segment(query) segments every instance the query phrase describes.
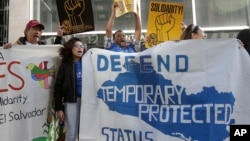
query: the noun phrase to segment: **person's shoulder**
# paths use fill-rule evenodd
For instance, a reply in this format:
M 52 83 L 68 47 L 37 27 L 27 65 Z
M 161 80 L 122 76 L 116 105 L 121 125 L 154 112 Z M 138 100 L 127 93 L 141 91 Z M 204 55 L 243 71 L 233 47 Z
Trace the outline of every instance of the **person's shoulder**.
M 46 43 L 42 41 L 38 41 L 38 44 L 41 45 L 46 45 Z
M 137 48 L 139 44 L 137 44 L 133 42 L 132 42 L 130 43 L 126 46 L 126 47 L 129 53 L 130 52 L 138 52 L 138 49 Z
M 19 37 L 15 43 L 13 44 L 16 45 L 25 45 L 26 39 L 25 37 Z
M 111 43 L 109 48 L 106 49 L 112 50 L 116 50 L 121 47 L 119 45 L 115 43 Z
M 66 61 L 62 61 L 60 65 L 61 68 L 65 70 L 66 69 L 67 71 L 67 67 L 68 69 L 71 65 L 72 67 L 73 62 L 72 61 L 64 60 Z
M 126 44 L 128 45 L 125 47 L 129 48 L 133 48 L 137 45 L 139 45 L 139 42 L 135 41 L 134 42 L 130 42 Z

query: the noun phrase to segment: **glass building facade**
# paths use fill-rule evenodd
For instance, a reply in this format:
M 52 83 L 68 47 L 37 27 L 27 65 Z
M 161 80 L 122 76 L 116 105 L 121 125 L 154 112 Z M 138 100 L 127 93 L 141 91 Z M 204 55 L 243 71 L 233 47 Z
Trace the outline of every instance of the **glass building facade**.
M 177 3 L 184 4 L 184 22 L 188 24 L 192 23 L 200 25 L 207 34 L 209 38 L 234 38 L 240 29 L 249 28 L 250 24 L 250 0 L 156 0 L 154 1 Z M 52 42 L 55 37 L 57 29 L 59 24 L 59 18 L 56 4 L 56 0 L 30 0 L 30 19 L 38 19 L 46 26 L 44 33 L 43 31 L 44 39 L 47 42 Z M 103 38 L 104 33 L 105 35 L 105 27 L 109 17 L 111 13 L 111 8 L 113 0 L 91 0 L 94 14 L 95 28 L 95 32 L 88 32 L 74 35 L 84 39 L 87 43 L 96 46 L 102 46 Z M 128 36 L 133 34 L 134 28 L 134 18 L 133 14 L 129 14 L 119 17 L 116 21 L 113 30 L 123 29 Z M 146 34 L 147 28 L 148 16 L 148 12 L 150 0 L 139 0 L 140 4 L 142 26 L 144 35 Z M 8 27 L 8 23 L 7 20 L 4 21 L 0 21 L 1 26 L 0 31 L 2 35 L 0 36 L 3 42 L 7 36 L 5 32 Z M 5 4 L 0 5 L 0 16 L 6 18 L 8 15 L 8 11 L 2 9 L 6 8 L 6 4 L 8 4 L 8 0 L 4 0 Z

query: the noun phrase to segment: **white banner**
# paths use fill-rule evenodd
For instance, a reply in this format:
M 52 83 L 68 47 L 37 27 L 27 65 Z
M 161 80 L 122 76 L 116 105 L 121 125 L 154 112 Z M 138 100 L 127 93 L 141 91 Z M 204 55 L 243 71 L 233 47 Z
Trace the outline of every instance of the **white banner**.
M 234 124 L 250 124 L 250 98 L 249 94 L 250 90 L 250 61 L 249 56 L 243 47 L 240 49 L 236 39 L 226 39 L 208 40 L 194 40 L 174 42 L 166 42 L 158 45 L 143 52 L 137 53 L 120 53 L 99 49 L 92 49 L 87 52 L 83 59 L 83 90 L 80 127 L 80 141 L 184 141 L 203 140 L 216 141 L 229 140 L 229 125 Z
M 58 130 L 56 126 L 57 122 L 55 116 L 53 107 L 51 105 L 52 88 L 58 61 L 58 46 L 25 46 L 12 47 L 11 49 L 0 49 L 0 132 L 1 141 L 43 141 L 47 140 L 51 141 L 56 139 Z

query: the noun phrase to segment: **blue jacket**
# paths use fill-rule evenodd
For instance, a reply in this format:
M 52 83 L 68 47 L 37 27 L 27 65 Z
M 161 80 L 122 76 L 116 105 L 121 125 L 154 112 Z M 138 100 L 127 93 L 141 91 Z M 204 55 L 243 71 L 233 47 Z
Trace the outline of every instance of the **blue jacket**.
M 130 44 L 125 47 L 121 47 L 121 46 L 115 43 L 112 43 L 109 49 L 108 47 L 107 49 L 110 50 L 117 52 L 121 52 L 132 53 L 136 52 L 136 51 L 133 44 Z

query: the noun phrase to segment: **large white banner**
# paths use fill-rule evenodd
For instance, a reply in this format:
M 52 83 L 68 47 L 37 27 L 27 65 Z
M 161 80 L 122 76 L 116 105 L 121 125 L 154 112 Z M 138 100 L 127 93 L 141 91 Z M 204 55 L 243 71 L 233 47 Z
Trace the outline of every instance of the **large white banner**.
M 58 131 L 56 125 L 57 123 L 54 110 L 51 104 L 52 89 L 58 61 L 58 46 L 20 46 L 9 49 L 0 48 L 0 132 L 1 141 L 51 141 L 56 140 Z
M 229 125 L 234 124 L 250 124 L 250 86 L 250 61 L 249 56 L 245 50 L 238 45 L 236 39 L 226 39 L 208 40 L 196 40 L 173 42 L 167 42 L 160 44 L 141 53 L 120 53 L 99 49 L 92 49 L 87 52 L 83 59 L 83 91 L 81 111 L 80 132 L 80 141 L 184 141 L 216 141 L 229 140 Z

